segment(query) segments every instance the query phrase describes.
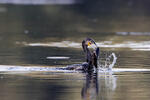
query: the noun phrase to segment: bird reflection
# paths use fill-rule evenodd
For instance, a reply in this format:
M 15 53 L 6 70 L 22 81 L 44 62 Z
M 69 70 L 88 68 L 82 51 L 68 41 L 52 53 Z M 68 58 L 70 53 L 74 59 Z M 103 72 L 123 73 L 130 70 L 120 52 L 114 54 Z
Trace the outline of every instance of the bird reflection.
M 97 100 L 104 99 L 111 100 L 112 97 L 117 86 L 116 82 L 117 80 L 117 78 L 111 73 L 101 73 L 97 74 L 99 73 L 93 71 L 92 73 L 91 71 L 84 74 L 86 74 L 86 79 L 83 85 L 82 91 L 81 92 L 81 96 L 83 100 Z
M 90 72 L 92 71 L 86 73 L 86 82 L 85 82 L 81 92 L 81 97 L 82 95 L 83 100 L 96 100 L 98 93 L 98 85 L 97 76 L 97 72 Z

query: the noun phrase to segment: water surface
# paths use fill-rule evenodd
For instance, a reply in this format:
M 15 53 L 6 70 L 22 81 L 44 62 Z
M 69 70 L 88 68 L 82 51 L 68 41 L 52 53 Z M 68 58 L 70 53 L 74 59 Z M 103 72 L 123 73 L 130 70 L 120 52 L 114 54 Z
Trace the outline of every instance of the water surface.
M 0 48 L 0 99 L 3 100 L 41 100 L 45 99 L 52 100 L 85 100 L 89 99 L 94 100 L 149 100 L 150 96 L 150 71 L 144 69 L 150 69 L 150 32 L 127 32 L 130 31 L 144 31 L 149 30 L 149 4 L 144 8 L 144 2 L 139 7 L 140 2 L 136 3 L 131 2 L 130 4 L 122 3 L 123 6 L 113 6 L 107 5 L 108 9 L 104 9 L 107 2 L 104 2 L 104 6 L 98 6 L 102 3 L 92 4 L 89 6 L 90 2 L 83 5 L 53 5 L 49 6 L 39 5 L 0 5 Z M 66 67 L 68 65 L 81 63 L 85 61 L 85 57 L 81 47 L 81 42 L 86 37 L 90 37 L 94 39 L 100 48 L 101 53 L 100 54 L 101 59 L 106 58 L 110 53 L 115 53 L 117 57 L 117 62 L 114 67 L 116 71 L 92 73 L 87 73 L 64 71 L 51 71 L 46 68 L 62 67 Z M 97 12 L 97 7 L 102 7 Z M 40 68 L 45 68 L 44 71 Z M 33 70 L 28 70 L 29 68 Z M 113 8 L 113 10 L 109 11 Z
M 14 100 L 24 99 L 22 100 L 31 99 L 37 99 L 35 100 L 47 99 L 51 100 L 53 97 L 53 100 L 70 100 L 71 97 L 74 100 L 85 100 L 90 98 L 92 100 L 119 100 L 121 99 L 126 100 L 130 100 L 134 99 L 139 100 L 149 100 L 150 96 L 149 92 L 150 88 L 149 85 L 150 79 L 149 74 L 150 76 L 150 71 L 144 71 L 140 70 L 136 71 L 132 71 L 131 69 L 149 69 L 149 59 L 150 61 L 149 51 L 148 36 L 136 36 L 136 38 L 131 35 L 124 36 L 110 33 L 109 35 L 97 35 L 94 37 L 101 49 L 101 57 L 105 58 L 107 54 L 114 52 L 117 57 L 117 62 L 113 68 L 121 68 L 119 69 L 127 68 L 131 71 L 125 71 L 107 72 L 99 73 L 96 75 L 84 73 L 76 72 L 65 72 L 60 71 L 54 72 L 46 70 L 38 72 L 39 71 L 35 71 L 34 67 L 64 67 L 71 64 L 81 63 L 85 61 L 83 52 L 80 43 L 87 35 L 83 36 L 78 39 L 72 37 L 62 38 L 59 41 L 59 37 L 47 37 L 47 41 L 24 41 L 12 41 L 13 45 L 9 45 L 7 49 L 4 45 L 0 51 L 1 56 L 0 57 L 1 66 L 6 67 L 11 66 L 18 67 L 16 66 L 24 67 L 33 67 L 33 69 L 29 71 L 13 71 L 11 68 L 10 71 L 1 71 L 0 76 L 1 91 L 0 94 L 2 100 L 16 99 Z M 141 50 L 141 48 L 145 49 L 147 50 Z M 37 43 L 39 45 L 33 45 Z M 107 37 L 106 41 L 104 38 Z M 120 46 L 115 46 L 119 44 Z M 55 38 L 55 41 L 52 39 Z M 62 42 L 67 41 L 69 42 Z M 143 45 L 136 45 L 141 44 Z M 72 40 L 69 39 L 72 38 Z

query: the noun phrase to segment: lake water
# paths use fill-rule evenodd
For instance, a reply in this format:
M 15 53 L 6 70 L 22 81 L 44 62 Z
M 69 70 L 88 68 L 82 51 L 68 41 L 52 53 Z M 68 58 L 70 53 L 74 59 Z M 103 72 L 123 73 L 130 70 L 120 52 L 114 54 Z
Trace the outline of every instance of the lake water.
M 79 9 L 82 6 L 72 6 L 74 7 L 66 6 L 27 6 L 21 5 L 17 6 L 11 5 L 0 5 L 0 21 L 1 19 L 0 28 L 0 76 L 0 100 L 44 100 L 88 100 L 149 100 L 150 96 L 150 48 L 150 32 L 109 32 L 111 31 L 118 30 L 118 31 L 127 29 L 131 30 L 131 26 L 136 24 L 136 21 L 130 22 L 134 15 L 133 15 L 131 19 L 126 22 L 127 19 L 118 21 L 116 17 L 110 25 L 103 22 L 111 21 L 109 16 L 101 22 L 97 23 L 99 17 L 102 18 L 109 13 L 112 17 L 114 15 L 108 12 L 100 17 L 99 15 L 93 17 L 92 12 L 85 12 L 84 8 L 80 13 Z M 85 61 L 84 54 L 81 47 L 81 42 L 86 37 L 90 37 L 94 39 L 100 48 L 100 57 L 104 58 L 111 53 L 115 53 L 117 57 L 117 61 L 114 67 L 120 69 L 115 71 L 94 73 L 85 73 L 65 71 L 51 71 L 47 70 L 41 71 L 35 67 L 42 68 L 64 67 L 68 65 L 81 63 Z M 111 27 L 122 21 L 126 23 L 119 27 L 117 26 Z M 105 28 L 101 31 L 107 31 L 102 33 L 99 28 L 101 26 Z M 147 27 L 136 26 L 142 29 L 147 29 Z M 138 20 L 144 23 L 149 19 L 143 20 Z M 28 67 L 33 70 L 24 69 L 24 67 Z M 144 16 L 136 16 L 140 19 Z M 66 15 L 71 15 L 66 19 Z M 133 28 L 138 30 L 138 28 L 134 27 Z M 75 18 L 76 12 L 78 14 Z M 62 16 L 59 14 L 65 14 Z M 90 17 L 86 17 L 87 14 Z M 143 17 L 147 19 L 147 16 Z M 87 20 L 85 24 L 85 20 Z

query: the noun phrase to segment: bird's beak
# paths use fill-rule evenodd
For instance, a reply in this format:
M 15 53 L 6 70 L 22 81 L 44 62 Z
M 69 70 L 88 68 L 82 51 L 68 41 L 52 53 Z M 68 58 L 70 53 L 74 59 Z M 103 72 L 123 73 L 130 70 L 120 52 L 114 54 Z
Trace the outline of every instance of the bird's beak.
M 88 45 L 89 46 L 92 44 L 89 40 Z

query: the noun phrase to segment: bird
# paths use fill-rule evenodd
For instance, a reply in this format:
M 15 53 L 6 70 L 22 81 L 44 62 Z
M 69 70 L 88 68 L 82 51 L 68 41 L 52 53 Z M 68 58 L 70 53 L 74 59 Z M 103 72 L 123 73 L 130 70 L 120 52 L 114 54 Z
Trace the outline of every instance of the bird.
M 70 65 L 65 68 L 67 70 L 75 70 L 90 71 L 94 69 L 97 69 L 98 67 L 99 52 L 99 48 L 93 39 L 89 38 L 87 38 L 83 40 L 82 43 L 83 52 L 85 53 L 86 62 L 85 62 L 81 64 L 76 64 Z
M 98 64 L 97 62 L 99 58 L 99 48 L 93 39 L 89 38 L 86 38 L 86 39 L 82 41 L 82 47 L 86 57 L 86 62 L 87 62 L 89 67 L 88 68 L 89 70 L 93 68 L 93 67 L 97 68 L 98 67 L 97 63 Z M 90 49 L 91 46 L 92 49 Z

